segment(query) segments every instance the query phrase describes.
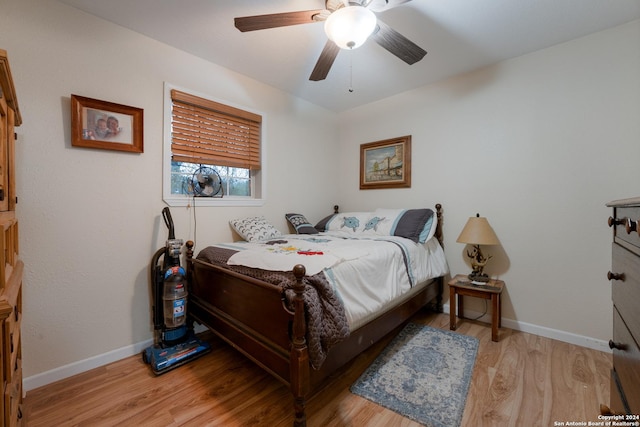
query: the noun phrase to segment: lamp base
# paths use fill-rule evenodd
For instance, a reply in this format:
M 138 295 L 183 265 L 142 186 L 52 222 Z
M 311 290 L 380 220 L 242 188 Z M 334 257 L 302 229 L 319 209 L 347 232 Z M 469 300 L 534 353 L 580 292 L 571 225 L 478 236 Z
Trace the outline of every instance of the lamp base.
M 474 282 L 486 283 L 489 282 L 490 278 L 488 275 L 484 274 L 478 274 L 473 272 L 468 275 L 469 279 Z

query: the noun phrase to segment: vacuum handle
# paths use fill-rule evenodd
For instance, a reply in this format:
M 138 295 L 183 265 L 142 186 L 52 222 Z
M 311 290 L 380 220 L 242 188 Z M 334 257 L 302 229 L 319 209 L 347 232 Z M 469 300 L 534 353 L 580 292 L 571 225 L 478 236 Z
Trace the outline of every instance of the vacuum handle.
M 164 221 L 169 230 L 168 240 L 169 239 L 170 240 L 175 239 L 174 228 L 174 224 L 171 215 L 169 207 L 165 207 L 162 211 L 162 216 L 163 214 Z

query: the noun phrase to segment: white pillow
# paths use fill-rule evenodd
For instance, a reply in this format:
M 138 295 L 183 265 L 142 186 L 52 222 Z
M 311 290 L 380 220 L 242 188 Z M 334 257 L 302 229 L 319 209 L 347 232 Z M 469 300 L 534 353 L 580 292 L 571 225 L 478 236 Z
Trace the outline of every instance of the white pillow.
M 255 242 L 282 236 L 282 233 L 272 225 L 262 216 L 255 217 L 252 217 L 240 219 L 236 219 L 229 221 L 230 224 L 237 233 L 245 240 L 249 242 Z

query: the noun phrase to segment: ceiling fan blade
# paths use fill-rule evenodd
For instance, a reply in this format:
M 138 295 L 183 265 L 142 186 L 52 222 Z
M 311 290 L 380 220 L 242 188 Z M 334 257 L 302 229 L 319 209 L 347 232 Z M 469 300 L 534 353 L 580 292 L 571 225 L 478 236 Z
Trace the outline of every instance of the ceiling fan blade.
M 365 1 L 366 5 L 371 10 L 375 12 L 383 12 L 390 9 L 394 8 L 412 0 L 368 0 L 370 1 Z
M 242 17 L 236 17 L 234 20 L 235 26 L 242 32 L 259 30 L 280 27 L 317 22 L 313 18 L 313 17 L 324 12 L 324 9 L 318 9 L 316 10 L 300 11 L 261 15 Z
M 333 12 L 334 11 L 341 7 L 344 7 L 349 6 L 349 0 L 325 0 L 325 5 L 328 10 Z
M 322 52 L 310 76 L 309 80 L 316 81 L 324 80 L 327 76 L 332 65 L 340 50 L 340 49 L 332 40 L 327 40 Z
M 408 64 L 411 65 L 419 61 L 428 53 L 423 49 L 378 19 L 377 24 L 378 28 L 371 36 L 372 39 L 381 46 Z

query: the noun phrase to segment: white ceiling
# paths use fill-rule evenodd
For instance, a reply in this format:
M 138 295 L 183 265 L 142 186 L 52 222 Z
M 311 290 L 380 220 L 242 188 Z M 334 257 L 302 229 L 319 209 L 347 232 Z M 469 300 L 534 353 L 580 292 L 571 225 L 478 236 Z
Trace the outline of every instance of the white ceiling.
M 324 8 L 324 0 L 284 0 L 276 1 L 254 0 L 58 0 L 67 4 L 263 82 L 328 109 L 339 112 L 509 58 L 515 57 L 640 18 L 640 0 L 413 0 L 376 15 L 380 19 L 426 50 L 428 54 L 419 63 L 409 66 L 370 40 L 355 51 L 341 51 L 325 81 L 316 82 L 307 80 L 326 42 L 322 22 L 242 33 L 234 27 L 234 17 Z

